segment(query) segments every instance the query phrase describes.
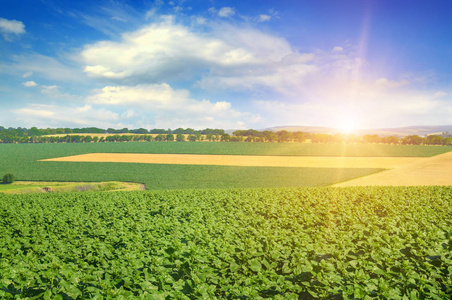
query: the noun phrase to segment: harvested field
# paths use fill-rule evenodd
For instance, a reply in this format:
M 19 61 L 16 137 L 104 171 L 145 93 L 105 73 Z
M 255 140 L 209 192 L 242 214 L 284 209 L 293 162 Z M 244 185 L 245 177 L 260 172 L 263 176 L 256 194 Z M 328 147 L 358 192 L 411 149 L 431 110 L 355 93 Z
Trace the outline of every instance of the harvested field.
M 397 168 L 423 160 L 426 158 L 412 157 L 328 157 L 306 156 L 258 156 L 236 155 L 199 155 L 177 154 L 143 154 L 121 153 L 92 153 L 86 154 L 41 160 L 44 161 L 86 162 L 113 162 L 136 163 L 161 164 L 194 165 L 211 165 L 234 166 L 251 166 L 274 167 L 300 167 L 323 168 L 377 168 L 390 169 Z
M 452 153 L 447 153 L 429 158 L 425 158 L 395 169 L 381 172 L 345 182 L 332 185 L 335 186 L 343 187 L 350 186 L 430 186 L 434 185 L 441 186 L 447 186 L 452 185 Z

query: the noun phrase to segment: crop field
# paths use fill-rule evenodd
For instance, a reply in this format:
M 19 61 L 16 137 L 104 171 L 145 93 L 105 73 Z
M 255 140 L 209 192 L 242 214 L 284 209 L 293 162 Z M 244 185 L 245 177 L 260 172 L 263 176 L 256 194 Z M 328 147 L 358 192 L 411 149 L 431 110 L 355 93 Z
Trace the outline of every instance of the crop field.
M 225 188 L 291 187 L 312 186 L 325 186 L 382 171 L 379 167 L 347 168 L 306 167 L 301 168 L 285 167 L 226 166 L 204 165 L 114 163 L 70 162 L 53 162 L 40 160 L 60 157 L 96 153 L 178 154 L 216 155 L 295 156 L 335 156 L 358 157 L 426 157 L 448 152 L 452 149 L 448 147 L 421 146 L 377 145 L 280 144 L 262 143 L 229 143 L 151 142 L 131 142 L 125 143 L 61 144 L 0 144 L 0 174 L 12 173 L 20 180 L 47 181 L 120 181 L 144 183 L 148 189 Z
M 0 195 L 0 299 L 114 299 L 266 299 L 450 299 L 452 292 L 452 187 L 412 187 L 360 188 L 322 188 L 156 191 L 104 193 Z
M 211 155 L 177 154 L 147 154 L 125 153 L 92 153 L 88 154 L 61 157 L 43 160 L 42 161 L 84 162 L 116 162 L 158 164 L 205 165 L 251 166 L 294 167 L 339 168 L 383 168 L 392 169 L 423 160 L 425 158 L 411 157 L 336 157 L 314 156 L 270 156 L 230 155 Z
M 452 187 L 313 187 L 340 184 L 360 185 L 353 182 L 396 172 L 401 177 L 436 175 L 448 168 L 452 158 L 449 147 L 375 145 L 265 144 L 251 143 L 129 143 L 99 144 L 0 144 L 0 173 L 14 173 L 19 180 L 52 181 L 74 181 L 73 186 L 93 185 L 87 182 L 116 181 L 145 183 L 148 189 L 165 190 L 100 193 L 47 193 L 16 195 L 0 194 L 0 299 L 320 299 L 451 299 L 452 292 Z M 246 165 L 208 165 L 208 160 L 213 158 Z M 57 158 L 84 158 L 88 161 L 43 161 Z M 145 157 L 179 159 L 168 162 L 146 161 Z M 183 164 L 191 159 L 201 159 L 201 164 Z M 268 166 L 270 159 L 286 164 Z M 93 156 L 108 162 L 89 162 Z M 309 164 L 294 166 L 295 160 Z M 35 183 L 18 183 L 28 187 Z M 0 185 L 1 191 L 8 185 Z
M 397 186 L 448 185 L 446 186 L 452 185 L 452 152 L 443 154 L 428 158 L 423 158 L 416 161 L 394 169 L 385 171 L 377 174 L 373 174 L 359 178 L 353 179 L 349 181 L 336 184 L 334 186 L 370 186 L 374 185 L 387 186 Z

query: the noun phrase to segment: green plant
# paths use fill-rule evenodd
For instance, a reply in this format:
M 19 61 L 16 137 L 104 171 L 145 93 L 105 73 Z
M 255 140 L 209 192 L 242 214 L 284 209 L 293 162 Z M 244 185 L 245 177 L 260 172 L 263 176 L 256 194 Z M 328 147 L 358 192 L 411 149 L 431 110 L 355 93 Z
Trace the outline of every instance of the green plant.
M 165 299 L 433 299 L 449 299 L 452 294 L 452 187 L 356 187 L 352 188 L 308 188 L 150 191 L 100 193 L 61 193 L 14 195 L 0 195 L 0 299 Z
M 7 173 L 9 174 L 5 174 L 3 178 L 3 183 L 6 184 L 10 184 L 14 182 L 15 180 L 15 178 L 13 174 Z

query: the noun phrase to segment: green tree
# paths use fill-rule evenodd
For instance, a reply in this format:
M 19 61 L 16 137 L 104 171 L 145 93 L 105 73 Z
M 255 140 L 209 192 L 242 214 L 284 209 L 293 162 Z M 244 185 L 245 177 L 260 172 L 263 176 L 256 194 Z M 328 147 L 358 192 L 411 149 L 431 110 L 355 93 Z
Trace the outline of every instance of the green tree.
M 402 144 L 407 145 L 419 145 L 423 143 L 425 139 L 417 135 L 410 135 L 405 137 L 401 139 Z
M 398 144 L 400 139 L 398 138 L 400 137 L 394 136 L 389 136 L 381 138 L 381 142 L 387 144 Z
M 156 141 L 164 141 L 166 138 L 166 136 L 162 134 L 158 134 L 154 139 Z
M 3 178 L 3 183 L 6 184 L 10 184 L 14 182 L 15 180 L 15 178 L 13 174 L 7 173 L 9 174 L 5 174 Z
M 166 136 L 166 140 L 169 141 L 174 141 L 175 138 L 173 134 L 167 134 Z
M 225 133 L 221 135 L 221 141 L 229 141 L 230 139 L 230 135 L 226 133 Z
M 181 133 L 177 133 L 176 137 L 176 141 L 185 141 L 185 135 Z
M 428 135 L 426 139 L 426 143 L 430 145 L 444 145 L 445 141 L 445 140 L 442 136 L 436 135 Z
M 373 135 L 367 134 L 363 136 L 362 135 L 362 139 L 364 143 L 379 143 L 381 140 L 379 136 L 375 134 Z
M 292 138 L 292 133 L 289 132 L 285 130 L 282 130 L 277 132 L 278 138 L 277 137 L 278 142 L 290 142 Z

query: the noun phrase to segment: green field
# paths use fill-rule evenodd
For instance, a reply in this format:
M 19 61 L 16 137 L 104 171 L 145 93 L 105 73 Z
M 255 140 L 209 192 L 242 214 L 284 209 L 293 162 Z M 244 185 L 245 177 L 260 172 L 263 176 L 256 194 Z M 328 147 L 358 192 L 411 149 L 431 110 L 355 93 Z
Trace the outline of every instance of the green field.
M 57 156 L 63 156 L 90 153 L 156 153 L 179 154 L 207 154 L 230 155 L 273 155 L 316 156 L 357 156 L 372 157 L 376 156 L 407 157 L 428 157 L 452 151 L 452 147 L 442 146 L 406 145 L 364 144 L 321 144 L 299 143 L 268 143 L 196 142 L 128 142 L 126 143 L 92 143 L 48 144 L 0 144 L 0 155 L 13 151 L 19 153 L 25 152 L 29 155 L 35 155 L 40 158 L 51 158 Z
M 448 187 L 412 187 L 408 188 L 322 188 L 158 191 L 104 193 L 0 195 L 0 298 L 6 299 L 271 299 L 449 299 L 452 295 L 452 189 Z
M 38 161 L 42 159 L 97 152 L 118 153 L 221 154 L 246 155 L 307 155 L 330 156 L 432 156 L 452 150 L 448 147 L 384 145 L 353 145 L 262 143 L 219 143 L 135 142 L 123 143 L 63 144 L 0 144 L 0 174 L 13 173 L 18 180 L 51 181 L 123 181 L 144 183 L 148 189 L 211 188 L 236 188 L 324 186 L 381 171 L 381 169 L 286 168 L 280 167 L 245 167 L 177 165 L 117 163 L 42 162 Z

